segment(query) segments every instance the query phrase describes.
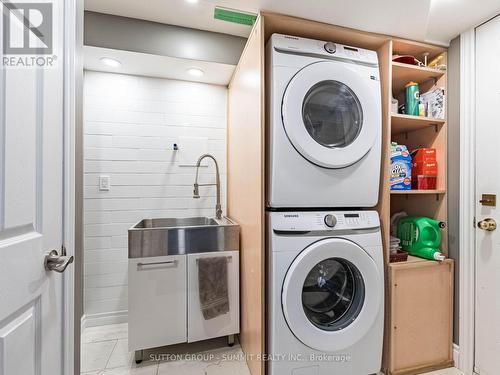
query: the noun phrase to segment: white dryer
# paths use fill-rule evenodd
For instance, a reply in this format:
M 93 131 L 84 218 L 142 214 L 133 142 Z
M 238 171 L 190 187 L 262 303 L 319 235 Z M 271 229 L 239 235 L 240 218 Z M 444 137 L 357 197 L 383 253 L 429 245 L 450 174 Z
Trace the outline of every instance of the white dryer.
M 321 212 L 267 212 L 268 248 L 268 305 L 267 316 L 268 338 L 268 375 L 329 375 L 333 374 L 348 375 L 365 375 L 378 373 L 381 369 L 384 317 L 384 279 L 383 252 L 378 213 L 374 211 Z
M 268 99 L 267 138 L 267 191 L 266 206 L 274 208 L 311 208 L 374 207 L 378 201 L 381 158 L 381 97 L 377 52 L 338 44 L 277 34 L 273 34 L 267 46 L 267 95 Z

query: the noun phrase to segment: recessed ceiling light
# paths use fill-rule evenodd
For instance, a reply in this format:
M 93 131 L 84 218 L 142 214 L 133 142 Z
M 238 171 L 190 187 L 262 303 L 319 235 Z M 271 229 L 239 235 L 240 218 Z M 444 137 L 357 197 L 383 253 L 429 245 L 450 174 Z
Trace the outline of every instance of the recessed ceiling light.
M 191 4 L 195 4 L 198 3 L 199 0 L 184 0 L 187 2 Z
M 187 71 L 190 75 L 196 77 L 200 77 L 204 75 L 204 71 L 198 68 L 189 68 Z
M 110 67 L 114 67 L 117 68 L 122 66 L 121 62 L 115 59 L 106 57 L 102 57 L 100 60 L 103 64 Z

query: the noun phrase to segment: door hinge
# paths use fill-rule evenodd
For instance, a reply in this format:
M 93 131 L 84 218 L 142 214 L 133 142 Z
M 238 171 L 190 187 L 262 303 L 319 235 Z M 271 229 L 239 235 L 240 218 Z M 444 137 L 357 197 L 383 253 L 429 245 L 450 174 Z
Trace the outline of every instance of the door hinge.
M 473 228 L 476 228 L 476 218 L 474 215 L 473 220 Z

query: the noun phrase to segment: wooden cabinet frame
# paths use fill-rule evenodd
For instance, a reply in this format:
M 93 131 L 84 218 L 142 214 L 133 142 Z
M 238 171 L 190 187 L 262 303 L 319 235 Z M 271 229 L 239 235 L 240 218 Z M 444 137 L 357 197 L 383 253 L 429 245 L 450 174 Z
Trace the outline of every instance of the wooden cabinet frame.
M 248 362 L 252 375 L 265 374 L 265 365 L 260 356 L 265 350 L 266 335 L 265 326 L 266 285 L 265 268 L 266 257 L 265 242 L 265 140 L 266 129 L 265 118 L 265 45 L 273 33 L 278 33 L 340 43 L 378 51 L 382 97 L 382 164 L 379 202 L 376 208 L 380 214 L 382 226 L 387 276 L 389 271 L 388 245 L 391 210 L 400 207 L 411 211 L 431 203 L 430 209 L 419 213 L 434 216 L 446 222 L 446 183 L 438 185 L 439 190 L 430 194 L 389 194 L 389 147 L 391 140 L 391 121 L 395 123 L 390 111 L 392 93 L 393 71 L 392 56 L 394 51 L 403 54 L 420 54 L 428 51 L 432 57 L 446 50 L 442 47 L 419 43 L 391 37 L 263 11 L 259 15 L 229 86 L 228 101 L 228 215 L 237 221 L 241 227 L 240 259 L 241 263 L 241 344 L 244 352 L 249 355 Z M 417 128 L 420 135 L 414 141 L 418 143 L 438 128 L 441 134 L 431 146 L 440 147 L 442 168 L 446 167 L 446 123 L 442 121 L 434 122 L 428 119 L 406 119 L 401 116 L 396 119 L 400 127 Z M 385 338 L 384 361 L 386 369 L 391 356 L 389 342 L 390 332 L 386 332 Z M 390 283 L 386 282 L 386 296 L 393 292 Z M 420 78 L 428 73 L 423 69 L 419 69 Z M 390 321 L 390 316 L 386 313 L 386 328 Z M 442 176 L 446 176 L 446 170 L 442 169 Z M 409 133 L 407 129 L 401 135 Z M 390 312 L 390 305 L 385 310 Z

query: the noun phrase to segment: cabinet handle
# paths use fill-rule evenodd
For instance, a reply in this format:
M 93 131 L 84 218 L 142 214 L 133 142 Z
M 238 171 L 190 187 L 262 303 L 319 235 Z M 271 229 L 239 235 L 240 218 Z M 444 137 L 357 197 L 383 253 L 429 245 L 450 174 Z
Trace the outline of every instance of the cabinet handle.
M 164 265 L 172 264 L 175 265 L 177 264 L 177 260 L 174 260 L 170 261 L 155 262 L 145 263 L 137 263 L 137 268 L 139 268 L 147 266 Z

